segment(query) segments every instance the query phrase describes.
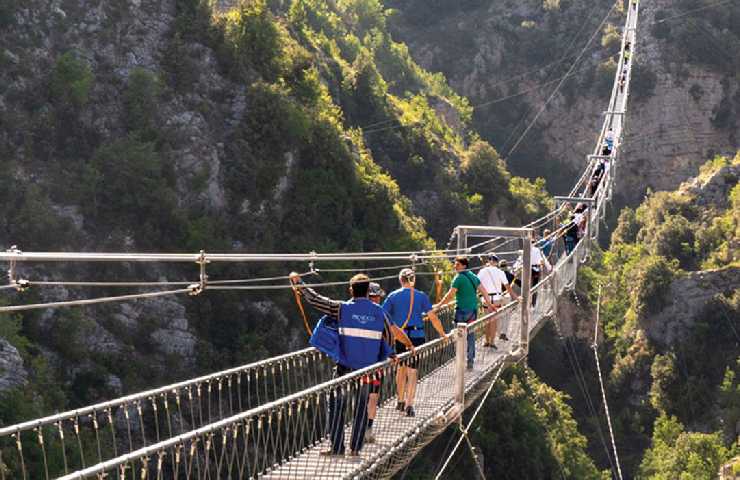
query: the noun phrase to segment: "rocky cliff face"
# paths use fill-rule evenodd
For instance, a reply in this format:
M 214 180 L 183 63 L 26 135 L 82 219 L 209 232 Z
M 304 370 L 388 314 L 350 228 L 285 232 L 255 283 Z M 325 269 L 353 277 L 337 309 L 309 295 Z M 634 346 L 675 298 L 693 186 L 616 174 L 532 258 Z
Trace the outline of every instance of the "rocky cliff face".
M 27 373 L 23 364 L 23 361 L 17 349 L 4 339 L 0 337 L 0 393 L 4 392 L 10 389 L 24 385 L 27 380 Z
M 698 318 L 702 318 L 703 310 L 716 296 L 724 294 L 730 296 L 740 288 L 740 268 L 730 268 L 725 269 L 691 272 L 681 276 L 671 283 L 669 292 L 666 296 L 670 299 L 667 306 L 657 314 L 650 316 L 641 322 L 649 340 L 656 345 L 664 348 L 678 345 L 683 342 L 690 342 L 693 329 Z M 729 322 L 728 329 L 738 324 L 740 318 L 714 318 L 718 323 Z M 730 330 L 727 335 L 732 335 Z
M 396 34 L 410 45 L 411 52 L 424 67 L 444 72 L 454 87 L 477 105 L 475 116 L 477 127 L 489 141 L 505 155 L 571 64 L 558 62 L 568 50 L 572 60 L 612 3 L 608 2 L 570 2 L 553 9 L 540 1 L 510 2 L 471 2 L 463 2 L 443 15 L 433 16 L 425 23 L 414 22 L 414 9 L 424 10 L 419 4 L 399 3 Z M 715 154 L 735 151 L 740 126 L 732 118 L 724 122 L 723 111 L 734 102 L 739 86 L 733 75 L 674 55 L 667 40 L 656 37 L 656 21 L 678 12 L 671 0 L 658 0 L 641 4 L 639 53 L 637 58 L 641 74 L 636 74 L 627 120 L 627 132 L 617 187 L 619 202 L 633 205 L 639 202 L 647 190 L 672 190 L 697 173 L 699 166 Z M 600 46 L 598 35 L 572 77 L 545 111 L 526 139 L 528 143 L 507 161 L 515 173 L 531 177 L 546 176 L 556 194 L 565 191 L 569 184 L 568 172 L 581 171 L 586 155 L 592 153 L 611 83 L 600 83 L 602 74 L 597 68 L 615 49 L 614 45 Z M 609 22 L 621 28 L 623 17 L 615 13 Z M 684 17 L 664 24 L 693 21 Z M 723 48 L 721 39 L 714 39 L 718 49 Z M 518 56 L 510 52 L 522 49 Z M 710 32 L 701 35 L 718 35 Z

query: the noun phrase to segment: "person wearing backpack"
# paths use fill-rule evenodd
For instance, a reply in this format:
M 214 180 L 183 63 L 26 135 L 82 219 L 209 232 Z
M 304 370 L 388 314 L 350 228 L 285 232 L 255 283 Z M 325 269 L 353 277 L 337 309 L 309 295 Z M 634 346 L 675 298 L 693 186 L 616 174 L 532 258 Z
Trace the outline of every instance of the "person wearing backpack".
M 398 276 L 401 287 L 389 294 L 383 304 L 383 308 L 393 324 L 403 330 L 415 347 L 421 346 L 425 341 L 425 332 L 424 328 L 425 314 L 430 321 L 440 337 L 445 337 L 445 332 L 436 314 L 432 309 L 432 305 L 426 293 L 415 289 L 415 272 L 409 268 L 403 268 Z M 408 417 L 415 417 L 414 404 L 418 374 L 418 359 L 413 357 L 399 367 L 396 378 L 398 395 L 397 410 L 405 412 Z M 396 353 L 401 354 L 408 350 L 403 343 L 396 341 Z
M 455 260 L 454 267 L 457 273 L 453 280 L 451 287 L 438 304 L 433 307 L 434 312 L 442 306 L 450 302 L 454 296 L 456 302 L 455 319 L 456 323 L 472 323 L 477 319 L 478 305 L 478 294 L 480 294 L 486 307 L 489 311 L 493 308 L 489 294 L 476 275 L 468 270 L 469 262 L 466 257 L 458 256 Z M 467 354 L 467 369 L 472 371 L 476 354 L 475 347 L 475 333 L 469 330 L 467 341 L 468 345 Z

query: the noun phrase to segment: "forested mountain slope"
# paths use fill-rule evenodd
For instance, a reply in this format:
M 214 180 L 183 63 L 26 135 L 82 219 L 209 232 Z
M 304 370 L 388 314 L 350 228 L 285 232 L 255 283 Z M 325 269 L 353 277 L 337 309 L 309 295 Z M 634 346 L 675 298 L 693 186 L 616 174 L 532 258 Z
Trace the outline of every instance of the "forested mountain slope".
M 549 204 L 542 184 L 511 177 L 495 150 L 472 131 L 468 102 L 450 89 L 442 75 L 426 72 L 412 60 L 406 47 L 390 38 L 384 6 L 376 0 L 328 2 L 313 0 L 243 2 L 233 9 L 199 0 L 57 1 L 0 0 L 0 154 L 5 172 L 0 178 L 0 243 L 26 250 L 136 251 L 366 251 L 442 246 L 454 224 L 484 222 L 491 217 L 515 224 L 532 217 Z M 36 311 L 2 319 L 3 361 L 10 378 L 0 385 L 26 385 L 19 395 L 36 401 L 4 403 L 4 421 L 29 417 L 34 407 L 43 412 L 88 402 L 203 371 L 211 371 L 306 345 L 290 295 L 243 295 L 210 293 L 198 299 L 159 299 L 93 308 Z M 58 264 L 51 268 L 21 267 L 22 278 L 97 280 L 189 280 L 196 268 L 141 265 L 87 267 Z M 114 291 L 37 287 L 5 297 L 7 302 L 47 301 L 110 294 Z M 212 267 L 208 273 L 215 278 L 283 274 L 306 265 Z
M 580 170 L 591 149 L 616 67 L 623 2 L 616 2 L 616 8 L 578 63 L 577 58 L 593 31 L 615 2 L 568 0 L 435 0 L 389 1 L 397 12 L 391 23 L 394 32 L 424 67 L 444 73 L 455 90 L 468 97 L 474 106 L 473 122 L 483 137 L 495 145 L 514 173 L 532 177 L 544 175 L 555 193 L 567 191 L 570 174 Z M 717 153 L 735 152 L 738 140 L 739 85 L 737 80 L 740 39 L 740 7 L 735 2 L 654 0 L 641 2 L 639 47 L 633 79 L 623 164 L 617 187 L 617 204 L 638 205 L 647 189 L 671 190 L 698 172 L 698 167 Z M 508 159 L 510 150 L 558 83 L 572 66 L 573 72 L 523 142 Z
M 593 265 L 594 275 L 585 284 L 592 300 L 596 299 L 596 285 L 603 285 L 602 316 L 606 357 L 609 361 L 608 393 L 616 422 L 615 433 L 622 443 L 626 461 L 644 478 L 714 478 L 721 462 L 737 452 L 737 441 L 740 431 L 740 264 L 738 242 L 740 238 L 740 155 L 733 158 L 719 157 L 701 167 L 700 174 L 673 192 L 654 192 L 635 210 L 626 209 L 622 213 L 609 250 Z M 650 447 L 641 460 L 641 445 Z
M 682 185 L 677 191 L 652 193 L 636 210 L 623 210 L 609 250 L 595 256 L 582 273 L 572 297 L 559 299 L 557 317 L 533 340 L 527 369 L 515 368 L 495 390 L 474 425 L 470 439 L 480 451 L 487 476 L 499 478 L 616 478 L 616 468 L 603 408 L 592 347 L 599 289 L 601 285 L 599 352 L 623 478 L 713 480 L 722 464 L 740 452 L 737 442 L 740 431 L 740 269 L 737 244 L 740 237 L 740 156 L 732 158 L 719 157 L 701 167 L 701 174 Z M 447 432 L 424 451 L 408 470 L 407 478 L 427 478 L 435 473 L 456 435 Z M 476 472 L 470 452 L 465 448 L 453 458 L 453 464 L 467 472 Z

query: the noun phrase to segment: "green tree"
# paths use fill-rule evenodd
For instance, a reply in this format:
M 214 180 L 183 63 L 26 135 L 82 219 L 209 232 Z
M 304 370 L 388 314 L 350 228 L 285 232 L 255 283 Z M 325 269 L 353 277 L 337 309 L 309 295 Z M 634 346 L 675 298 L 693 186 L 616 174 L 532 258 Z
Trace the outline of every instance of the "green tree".
M 730 451 L 724 446 L 719 434 L 715 433 L 711 434 L 685 432 L 682 426 L 675 417 L 661 415 L 655 422 L 653 437 L 651 448 L 647 451 L 639 469 L 640 477 L 650 480 L 711 480 L 715 478 L 721 464 L 730 458 Z
M 84 211 L 99 227 L 98 235 L 104 235 L 121 228 L 134 233 L 137 241 L 142 246 L 150 245 L 175 246 L 183 239 L 183 219 L 176 209 L 177 201 L 174 189 L 174 176 L 170 166 L 166 165 L 152 142 L 144 142 L 132 136 L 105 144 L 98 149 L 89 163 L 85 167 L 86 172 L 81 192 Z
M 70 51 L 60 56 L 57 60 L 52 71 L 49 88 L 54 102 L 61 107 L 78 109 L 86 105 L 94 78 L 93 74 L 87 62 L 77 57 L 74 52 Z
M 509 197 L 508 186 L 511 176 L 506 170 L 504 161 L 499 157 L 498 153 L 491 145 L 484 141 L 478 140 L 470 146 L 461 163 L 461 179 L 470 193 L 478 193 L 484 196 L 487 207 L 494 205 L 499 197 Z
M 138 135 L 145 141 L 155 140 L 157 131 L 156 120 L 157 106 L 159 102 L 161 87 L 160 81 L 156 75 L 143 68 L 134 68 L 130 73 L 123 96 L 124 116 L 124 121 L 127 131 Z

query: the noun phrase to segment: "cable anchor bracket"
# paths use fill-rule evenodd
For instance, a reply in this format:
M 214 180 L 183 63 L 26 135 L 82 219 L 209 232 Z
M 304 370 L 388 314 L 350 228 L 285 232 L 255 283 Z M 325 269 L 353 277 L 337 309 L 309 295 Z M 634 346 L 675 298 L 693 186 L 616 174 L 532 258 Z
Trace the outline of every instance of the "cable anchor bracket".
M 200 250 L 200 253 L 196 262 L 199 266 L 199 282 L 192 284 L 188 286 L 189 294 L 191 296 L 196 296 L 201 294 L 206 289 L 208 276 L 206 272 L 206 265 L 211 262 L 207 258 L 204 250 Z
M 17 279 L 16 277 L 17 271 L 16 273 L 17 262 L 14 258 L 9 261 L 9 266 L 7 276 L 8 276 L 9 284 L 13 286 L 18 292 L 23 292 L 30 287 L 30 281 L 23 279 Z M 6 250 L 6 252 L 15 255 L 21 255 L 22 251 L 18 249 L 16 245 L 12 245 L 11 248 Z

